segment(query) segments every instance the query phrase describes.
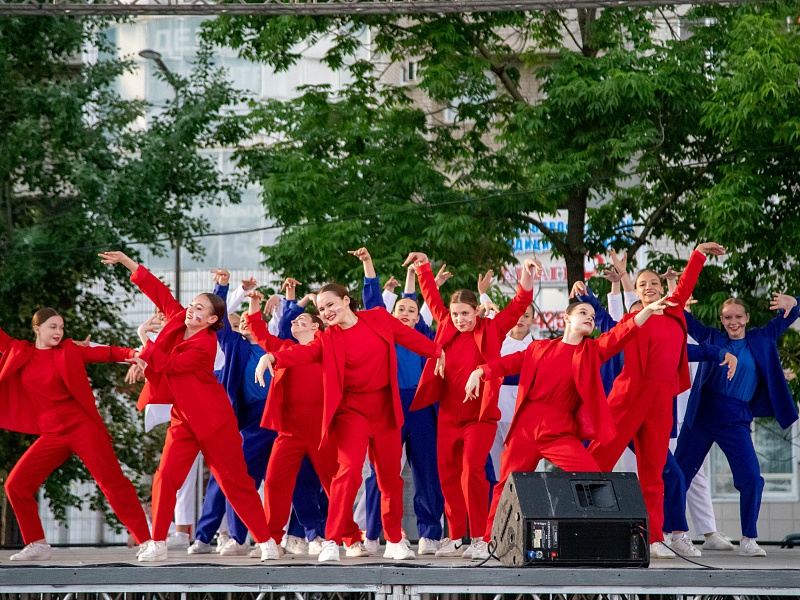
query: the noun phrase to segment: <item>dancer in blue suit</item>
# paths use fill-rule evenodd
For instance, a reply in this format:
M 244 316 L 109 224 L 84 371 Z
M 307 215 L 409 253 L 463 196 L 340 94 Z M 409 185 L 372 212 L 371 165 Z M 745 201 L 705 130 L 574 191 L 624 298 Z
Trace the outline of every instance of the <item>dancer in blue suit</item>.
M 744 556 L 762 557 L 767 554 L 757 543 L 757 522 L 764 484 L 751 436 L 751 424 L 754 417 L 773 416 L 784 430 L 798 419 L 797 409 L 786 382 L 778 353 L 777 340 L 799 316 L 798 298 L 774 293 L 770 308 L 779 312 L 765 327 L 745 330 L 750 317 L 744 302 L 736 297 L 726 300 L 722 307 L 721 322 L 725 331 L 703 325 L 691 313 L 686 313 L 688 332 L 699 343 L 705 342 L 724 347 L 738 358 L 737 375 L 729 381 L 714 364 L 701 364 L 696 383 L 691 392 L 675 456 L 688 485 L 700 468 L 713 443 L 717 443 L 727 458 L 733 475 L 735 488 L 740 492 L 740 515 L 742 531 L 739 553 Z

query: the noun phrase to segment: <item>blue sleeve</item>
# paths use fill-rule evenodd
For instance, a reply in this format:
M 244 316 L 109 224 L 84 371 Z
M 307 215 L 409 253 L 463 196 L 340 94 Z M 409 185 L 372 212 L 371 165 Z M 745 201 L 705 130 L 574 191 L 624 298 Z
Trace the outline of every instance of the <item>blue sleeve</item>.
M 279 333 L 278 337 L 283 340 L 290 340 L 298 341 L 291 335 L 291 322 L 304 312 L 304 308 L 299 306 L 297 300 L 294 300 L 286 300 L 284 304 L 284 309 L 279 324 Z
M 373 278 L 364 277 L 364 286 L 362 296 L 364 307 L 366 309 L 370 309 L 380 307 L 385 309 L 386 307 L 383 301 L 378 275 Z
M 404 292 L 401 296 L 402 298 L 411 299 L 413 300 L 419 305 L 418 297 L 416 292 L 412 292 L 408 293 Z
M 703 324 L 689 312 L 684 310 L 687 325 L 688 335 L 696 340 L 698 344 L 709 343 L 712 341 L 713 336 L 718 330 L 712 327 L 707 326 Z
M 426 336 L 431 340 L 433 340 L 435 336 L 435 331 L 420 317 L 415 327 L 416 331 Z
M 703 343 L 701 344 L 687 344 L 687 354 L 689 362 L 715 362 L 724 360 L 725 355 L 727 351 L 723 348 L 710 344 Z
M 789 313 L 788 317 L 784 318 L 784 310 L 779 310 L 777 316 L 775 317 L 760 330 L 771 339 L 775 341 L 785 332 L 798 317 L 800 313 L 800 297 L 796 297 L 798 303 Z
M 589 288 L 587 286 L 587 295 L 578 295 L 576 296 L 579 301 L 587 303 L 591 305 L 595 311 L 595 326 L 603 333 L 610 331 L 617 323 L 609 314 Z
M 233 343 L 236 339 L 237 334 L 233 330 L 230 323 L 227 312 L 227 296 L 229 288 L 229 285 L 222 286 L 219 284 L 215 284 L 213 293 L 217 295 L 225 302 L 226 302 L 225 313 L 223 317 L 223 328 L 217 331 L 216 333 L 218 341 L 224 352 L 227 344 Z

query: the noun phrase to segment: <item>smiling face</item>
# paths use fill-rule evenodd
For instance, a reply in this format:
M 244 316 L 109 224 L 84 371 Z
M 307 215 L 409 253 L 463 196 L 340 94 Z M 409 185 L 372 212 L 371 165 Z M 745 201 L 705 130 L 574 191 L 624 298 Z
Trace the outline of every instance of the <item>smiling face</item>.
M 319 328 L 318 322 L 316 324 L 310 314 L 304 313 L 301 314 L 291 322 L 291 331 L 293 336 L 297 338 L 305 333 L 315 333 Z
M 595 312 L 591 305 L 584 303 L 574 304 L 564 317 L 565 328 L 569 328 L 573 332 L 586 336 L 591 335 L 595 327 Z
M 745 307 L 738 304 L 725 304 L 722 309 L 720 320 L 730 339 L 744 339 L 746 331 L 746 326 L 750 319 L 750 315 L 746 311 Z
M 664 291 L 661 279 L 657 273 L 647 270 L 640 273 L 635 282 L 635 290 L 637 295 L 645 306 L 653 302 L 660 300 L 663 296 Z
M 341 323 L 350 312 L 350 299 L 348 296 L 340 297 L 332 291 L 324 291 L 317 295 L 317 306 L 320 316 L 325 323 L 329 326 Z
M 473 330 L 476 324 L 477 318 L 477 310 L 469 304 L 458 302 L 451 302 L 450 307 L 450 315 L 453 323 L 459 332 L 468 332 Z
M 415 301 L 409 298 L 401 298 L 395 304 L 393 312 L 394 316 L 407 326 L 414 327 L 418 323 L 420 318 L 419 309 Z
M 217 322 L 218 318 L 210 300 L 205 294 L 201 294 L 193 299 L 187 308 L 185 323 L 188 326 L 199 329 L 208 327 Z
M 64 337 L 64 323 L 63 318 L 57 315 L 49 318 L 40 325 L 34 325 L 33 329 L 36 337 L 37 347 L 44 348 L 53 348 L 57 346 Z

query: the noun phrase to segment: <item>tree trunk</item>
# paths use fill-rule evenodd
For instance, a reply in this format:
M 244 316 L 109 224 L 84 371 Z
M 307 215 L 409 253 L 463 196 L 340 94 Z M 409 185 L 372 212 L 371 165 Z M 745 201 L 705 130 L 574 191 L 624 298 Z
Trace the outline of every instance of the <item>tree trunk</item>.
M 567 253 L 565 253 L 565 259 L 567 270 L 568 285 L 570 290 L 576 281 L 583 281 L 585 272 L 584 268 L 586 251 L 584 244 L 584 235 L 588 194 L 587 188 L 574 191 L 565 205 L 568 212 L 567 223 L 567 235 L 566 239 Z

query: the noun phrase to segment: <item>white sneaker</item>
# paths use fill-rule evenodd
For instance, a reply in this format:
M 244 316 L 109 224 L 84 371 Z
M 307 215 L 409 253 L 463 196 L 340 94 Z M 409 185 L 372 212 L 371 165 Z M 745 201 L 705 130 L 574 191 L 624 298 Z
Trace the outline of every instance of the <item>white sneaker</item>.
M 694 546 L 692 541 L 687 534 L 687 533 L 674 534 L 673 532 L 670 548 L 676 553 L 685 557 L 700 557 L 702 554 L 700 550 Z
M 262 551 L 261 546 L 260 544 L 254 544 L 250 551 L 249 550 L 248 557 L 251 558 L 256 558 L 260 559 L 262 555 Z
M 166 541 L 168 550 L 184 550 L 189 548 L 190 544 L 189 534 L 184 532 L 176 532 L 168 535 Z
M 198 539 L 195 539 L 191 546 L 189 546 L 187 550 L 187 554 L 191 555 L 198 554 L 205 554 L 212 553 L 213 549 L 210 543 L 205 543 Z
M 281 550 L 273 538 L 270 538 L 269 541 L 258 544 L 261 550 L 261 561 L 264 562 L 270 560 L 278 560 L 281 555 Z
M 650 544 L 650 557 L 653 559 L 674 559 L 676 555 L 665 543 L 659 542 L 655 542 Z
M 217 544 L 213 551 L 218 554 L 221 550 L 227 543 L 231 539 L 228 533 L 222 534 L 222 533 L 217 536 Z
M 318 536 L 308 544 L 308 554 L 311 556 L 317 556 L 321 553 L 322 549 L 322 545 L 325 541 L 322 537 Z
M 349 546 L 344 543 L 345 551 L 345 556 L 350 557 L 365 557 L 370 555 L 371 553 L 365 546 L 364 542 L 356 542 Z
M 139 545 L 137 549 L 136 555 L 135 555 L 137 559 L 149 546 L 152 540 L 147 540 Z
M 703 550 L 732 551 L 734 548 L 733 544 L 724 536 L 719 532 L 715 532 L 706 537 L 702 546 Z
M 294 555 L 305 555 L 308 551 L 308 542 L 303 538 L 291 535 L 285 535 L 282 545 L 286 553 Z
M 43 544 L 34 542 L 27 545 L 19 552 L 11 556 L 9 560 L 16 561 L 41 561 L 50 560 L 52 556 L 52 547 L 46 543 Z
M 379 550 L 380 543 L 377 539 L 375 540 L 365 539 L 363 543 L 365 548 L 369 554 L 377 554 Z
M 340 562 L 339 547 L 335 541 L 331 540 L 324 540 L 322 543 L 322 548 L 318 558 L 318 562 Z
M 477 544 L 482 541 L 482 538 L 470 538 L 470 545 L 465 548 L 462 554 L 462 558 L 468 559 L 472 559 L 474 550 L 477 548 Z
M 418 553 L 420 556 L 425 555 L 432 555 L 436 553 L 441 547 L 441 543 L 440 541 L 427 538 L 420 538 L 418 546 Z
M 491 557 L 488 548 L 488 543 L 480 539 L 476 540 L 473 540 L 469 548 L 465 551 L 464 556 L 467 556 L 467 550 L 469 550 L 469 558 L 473 560 L 485 560 Z
M 150 540 L 147 544 L 147 546 L 138 557 L 138 562 L 159 562 L 166 561 L 168 557 L 168 550 L 166 541 L 158 541 Z
M 740 542 L 738 554 L 742 556 L 753 557 L 766 557 L 766 552 L 757 543 L 756 539 L 753 538 L 743 537 Z
M 461 557 L 466 548 L 460 539 L 458 540 L 453 540 L 448 537 L 446 537 L 441 540 L 440 547 L 435 553 L 435 557 Z
M 417 558 L 415 554 L 407 545 L 402 542 L 394 543 L 387 541 L 386 545 L 386 549 L 383 555 L 384 558 L 395 560 L 409 560 Z
M 219 553 L 222 556 L 244 556 L 248 555 L 250 549 L 248 543 L 240 544 L 233 538 L 230 538 L 227 542 L 221 549 Z

